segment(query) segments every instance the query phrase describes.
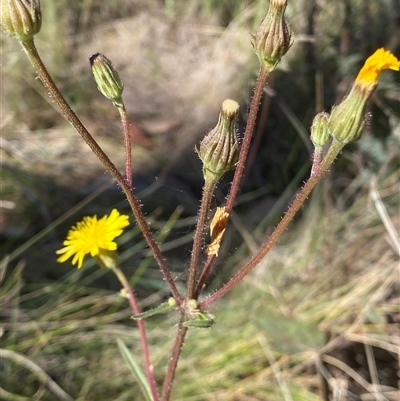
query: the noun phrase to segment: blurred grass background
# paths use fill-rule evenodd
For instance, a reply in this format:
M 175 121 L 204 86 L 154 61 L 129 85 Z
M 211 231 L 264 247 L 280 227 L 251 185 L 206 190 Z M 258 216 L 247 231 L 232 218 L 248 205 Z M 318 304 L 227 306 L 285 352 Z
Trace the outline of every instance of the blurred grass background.
M 400 74 L 384 72 L 370 107 L 371 118 L 361 139 L 344 152 L 312 196 L 291 229 L 246 281 L 213 308 L 217 323 L 209 330 L 193 330 L 188 334 L 172 400 L 283 400 L 398 399 L 400 299 L 399 252 L 399 196 Z M 71 225 L 87 214 L 106 214 L 114 207 L 128 213 L 127 203 L 81 140 L 57 113 L 16 42 L 1 35 L 1 167 L 0 208 L 2 359 L 1 400 L 129 400 L 139 391 L 115 343 L 121 338 L 140 360 L 138 334 L 125 300 L 118 295 L 119 284 L 108 272 L 97 269 L 90 260 L 81 271 L 55 263 L 55 253 Z M 49 70 L 78 115 L 120 168 L 124 165 L 118 114 L 96 89 L 87 61 L 93 53 L 102 52 L 114 62 L 125 84 L 124 100 L 137 130 L 133 153 L 134 181 L 151 224 L 179 284 L 184 281 L 202 182 L 201 167 L 192 147 L 215 124 L 221 102 L 229 96 L 242 104 L 242 127 L 257 70 L 257 60 L 252 53 L 249 32 L 254 32 L 266 11 L 268 2 L 257 0 L 194 1 L 168 0 L 98 2 L 94 1 L 42 0 L 43 27 L 36 41 Z M 207 291 L 225 281 L 262 243 L 309 172 L 311 147 L 307 135 L 314 114 L 328 109 L 345 95 L 364 60 L 381 45 L 400 56 L 400 6 L 398 1 L 343 0 L 339 2 L 291 0 L 286 13 L 295 35 L 295 43 L 271 79 L 263 100 L 244 187 L 220 254 L 216 278 Z M 121 262 L 145 308 L 160 302 L 169 294 L 135 224 L 121 239 Z M 161 384 L 178 316 L 148 319 L 153 365 Z M 213 207 L 221 203 L 229 187 L 229 175 L 219 186 Z

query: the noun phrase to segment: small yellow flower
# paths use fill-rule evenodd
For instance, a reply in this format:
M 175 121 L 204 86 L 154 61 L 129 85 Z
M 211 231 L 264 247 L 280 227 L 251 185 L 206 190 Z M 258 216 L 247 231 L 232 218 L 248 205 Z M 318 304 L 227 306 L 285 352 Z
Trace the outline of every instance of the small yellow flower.
M 338 141 L 344 144 L 357 140 L 361 134 L 364 126 L 365 114 L 365 107 L 366 103 L 373 93 L 378 81 L 381 72 L 386 69 L 391 69 L 396 71 L 400 71 L 400 62 L 390 51 L 380 48 L 366 60 L 357 77 L 348 96 L 337 106 L 333 107 L 328 123 L 330 134 Z
M 375 86 L 379 78 L 380 72 L 386 69 L 391 69 L 396 71 L 400 71 L 400 62 L 390 51 L 380 48 L 372 55 L 367 59 L 364 65 L 361 69 L 354 83 L 367 86 Z
M 72 264 L 77 264 L 78 269 L 82 266 L 85 255 L 89 254 L 93 257 L 100 256 L 104 253 L 106 256 L 110 251 L 114 251 L 118 248 L 114 239 L 122 234 L 124 228 L 129 225 L 129 216 L 121 214 L 114 208 L 109 216 L 105 215 L 99 221 L 96 216 L 91 217 L 85 216 L 82 221 L 78 222 L 68 233 L 67 238 L 63 243 L 65 247 L 56 251 L 57 254 L 62 255 L 56 261 L 62 263 L 73 256 Z

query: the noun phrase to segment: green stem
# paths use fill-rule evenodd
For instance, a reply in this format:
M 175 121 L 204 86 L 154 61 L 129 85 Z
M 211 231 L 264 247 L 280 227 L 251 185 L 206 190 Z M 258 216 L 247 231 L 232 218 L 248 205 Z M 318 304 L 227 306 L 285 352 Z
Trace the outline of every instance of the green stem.
M 210 206 L 214 190 L 218 180 L 217 180 L 209 175 L 205 175 L 205 181 L 203 189 L 203 194 L 197 221 L 191 257 L 188 275 L 186 296 L 186 300 L 192 299 L 194 293 L 197 269 L 199 264 L 200 255 L 204 240 L 204 232 L 207 221 Z
M 155 258 L 171 290 L 172 294 L 180 305 L 182 298 L 179 293 L 161 252 L 151 232 L 142 212 L 140 203 L 133 191 L 116 167 L 97 143 L 70 107 L 55 84 L 42 61 L 32 38 L 31 40 L 25 42 L 21 42 L 22 46 L 40 79 L 41 79 L 50 96 L 57 104 L 61 110 L 61 114 L 77 131 L 102 163 L 105 168 L 114 178 L 122 188 L 130 205 L 135 218 L 150 248 L 153 252 Z
M 151 393 L 152 393 L 153 401 L 158 401 L 159 399 L 157 392 L 155 379 L 154 378 L 152 367 L 150 359 L 149 349 L 144 322 L 143 319 L 136 319 L 140 334 L 143 353 L 145 370 Z M 118 268 L 114 268 L 113 270 L 128 295 L 128 299 L 132 310 L 135 316 L 141 313 L 141 311 L 131 287 L 126 277 L 122 271 Z
M 301 207 L 315 186 L 327 171 L 344 146 L 344 144 L 339 142 L 334 139 L 327 154 L 315 173 L 306 183 L 298 194 L 280 222 L 266 242 L 252 259 L 224 285 L 212 295 L 199 304 L 199 309 L 205 309 L 222 297 L 228 292 L 246 276 L 251 272 L 254 268 L 265 256 L 276 242 L 287 227 L 297 212 Z

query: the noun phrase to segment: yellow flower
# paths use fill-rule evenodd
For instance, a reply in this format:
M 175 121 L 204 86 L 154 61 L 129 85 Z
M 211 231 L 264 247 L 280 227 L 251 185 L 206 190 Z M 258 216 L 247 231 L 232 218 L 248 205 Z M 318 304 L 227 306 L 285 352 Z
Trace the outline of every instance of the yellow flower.
M 386 69 L 391 69 L 396 71 L 400 71 L 400 62 L 390 51 L 380 48 L 366 60 L 357 77 L 349 94 L 339 105 L 332 108 L 331 115 L 328 122 L 330 133 L 336 140 L 344 144 L 357 140 L 363 130 L 365 117 L 365 104 L 371 96 L 378 82 L 380 72 Z
M 360 71 L 356 79 L 355 83 L 357 84 L 369 86 L 375 86 L 379 78 L 380 72 L 386 69 L 391 69 L 396 71 L 400 71 L 400 61 L 389 51 L 382 48 L 376 50 L 374 54 L 369 57 Z
M 102 256 L 102 254 L 107 255 L 112 251 L 117 250 L 117 245 L 114 239 L 122 234 L 124 228 L 129 225 L 129 216 L 121 214 L 114 208 L 109 216 L 105 215 L 99 221 L 96 216 L 91 217 L 85 216 L 82 221 L 78 222 L 68 233 L 67 238 L 63 243 L 65 247 L 56 251 L 57 254 L 62 255 L 56 261 L 60 263 L 64 262 L 71 257 L 73 257 L 72 264 L 77 264 L 78 268 L 82 266 L 85 255 L 89 254 L 93 257 Z

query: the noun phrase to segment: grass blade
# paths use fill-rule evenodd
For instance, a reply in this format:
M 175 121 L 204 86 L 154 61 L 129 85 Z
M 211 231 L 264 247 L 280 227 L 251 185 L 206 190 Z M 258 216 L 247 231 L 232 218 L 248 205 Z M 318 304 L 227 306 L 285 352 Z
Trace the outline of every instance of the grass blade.
M 146 378 L 141 369 L 134 359 L 131 353 L 122 340 L 117 339 L 117 344 L 121 353 L 125 360 L 128 364 L 136 379 L 145 396 L 147 401 L 153 401 L 148 382 Z

